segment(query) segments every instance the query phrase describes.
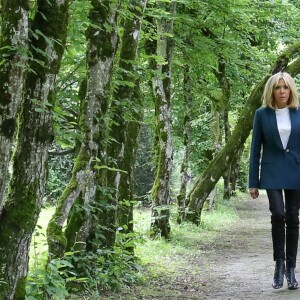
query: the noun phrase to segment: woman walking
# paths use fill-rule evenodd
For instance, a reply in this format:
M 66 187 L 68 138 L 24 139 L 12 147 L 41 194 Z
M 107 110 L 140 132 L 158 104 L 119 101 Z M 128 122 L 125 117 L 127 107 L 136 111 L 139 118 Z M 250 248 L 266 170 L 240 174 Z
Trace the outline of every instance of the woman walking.
M 282 72 L 278 72 L 270 77 L 265 86 L 263 97 L 264 106 L 255 112 L 250 158 L 249 181 L 250 194 L 253 199 L 259 197 L 259 189 L 265 189 L 267 193 L 271 215 L 272 236 L 273 248 L 273 256 L 275 263 L 275 269 L 272 287 L 278 289 L 283 287 L 284 276 L 286 276 L 288 289 L 298 289 L 298 283 L 295 277 L 295 272 L 299 233 L 300 176 L 300 113 L 297 90 L 294 80 L 288 73 Z

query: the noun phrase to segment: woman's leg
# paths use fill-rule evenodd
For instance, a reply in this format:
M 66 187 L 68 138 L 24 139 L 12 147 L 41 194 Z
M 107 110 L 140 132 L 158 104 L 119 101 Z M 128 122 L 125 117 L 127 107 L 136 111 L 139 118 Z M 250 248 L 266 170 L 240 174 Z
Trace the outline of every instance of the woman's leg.
M 296 261 L 298 245 L 299 233 L 299 212 L 300 194 L 300 190 L 285 190 L 285 211 L 286 233 L 286 261 L 287 267 L 294 268 L 296 267 Z
M 295 272 L 297 252 L 298 247 L 299 231 L 299 210 L 300 194 L 300 190 L 285 190 L 285 196 L 286 228 L 286 277 L 288 285 L 288 289 L 298 289 L 298 283 L 295 277 Z
M 284 278 L 285 272 L 285 217 L 284 204 L 282 190 L 274 189 L 268 189 L 267 193 L 269 200 L 269 208 L 271 212 L 272 235 L 273 247 L 273 256 L 275 261 L 276 261 L 274 274 L 272 286 L 275 290 L 283 287 Z
M 269 209 L 271 213 L 272 234 L 273 250 L 273 257 L 275 261 L 279 259 L 285 259 L 285 213 L 283 197 L 282 190 L 280 189 L 266 189 L 269 201 Z

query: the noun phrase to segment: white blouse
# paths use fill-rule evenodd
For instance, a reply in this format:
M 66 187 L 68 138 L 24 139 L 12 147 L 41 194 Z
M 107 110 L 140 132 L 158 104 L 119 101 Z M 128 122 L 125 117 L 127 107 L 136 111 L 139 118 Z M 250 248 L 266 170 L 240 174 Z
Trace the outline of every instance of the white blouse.
M 279 133 L 282 143 L 284 149 L 286 149 L 289 138 L 291 131 L 291 123 L 289 111 L 289 108 L 285 107 L 286 108 L 279 109 L 275 109 L 277 124 L 278 129 Z

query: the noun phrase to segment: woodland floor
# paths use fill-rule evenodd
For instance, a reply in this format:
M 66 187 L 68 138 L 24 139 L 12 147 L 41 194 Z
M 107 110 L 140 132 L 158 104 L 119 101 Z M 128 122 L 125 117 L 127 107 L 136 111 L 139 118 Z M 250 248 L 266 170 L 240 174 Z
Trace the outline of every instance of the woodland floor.
M 223 231 L 211 242 L 192 245 L 198 252 L 196 256 L 175 258 L 183 260 L 180 269 L 168 275 L 167 277 L 152 279 L 142 285 L 117 294 L 103 295 L 103 299 L 119 299 L 126 300 L 143 299 L 147 300 L 158 299 L 210 299 L 227 300 L 260 299 L 265 300 L 272 299 L 300 299 L 300 290 L 289 291 L 286 287 L 286 281 L 283 289 L 275 290 L 271 287 L 274 264 L 272 257 L 270 222 L 267 197 L 262 195 L 257 200 L 246 199 L 239 202 L 236 207 L 239 218 L 235 225 Z M 296 272 L 300 275 L 300 262 Z

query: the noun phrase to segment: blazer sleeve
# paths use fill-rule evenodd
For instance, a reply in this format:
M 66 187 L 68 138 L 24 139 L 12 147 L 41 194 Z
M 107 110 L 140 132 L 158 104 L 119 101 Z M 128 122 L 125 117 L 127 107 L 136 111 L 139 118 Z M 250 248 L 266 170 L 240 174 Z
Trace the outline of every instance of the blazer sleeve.
M 249 176 L 249 188 L 259 188 L 259 174 L 261 154 L 261 150 L 263 137 L 261 121 L 261 109 L 255 111 L 253 126 L 252 138 L 250 154 Z

